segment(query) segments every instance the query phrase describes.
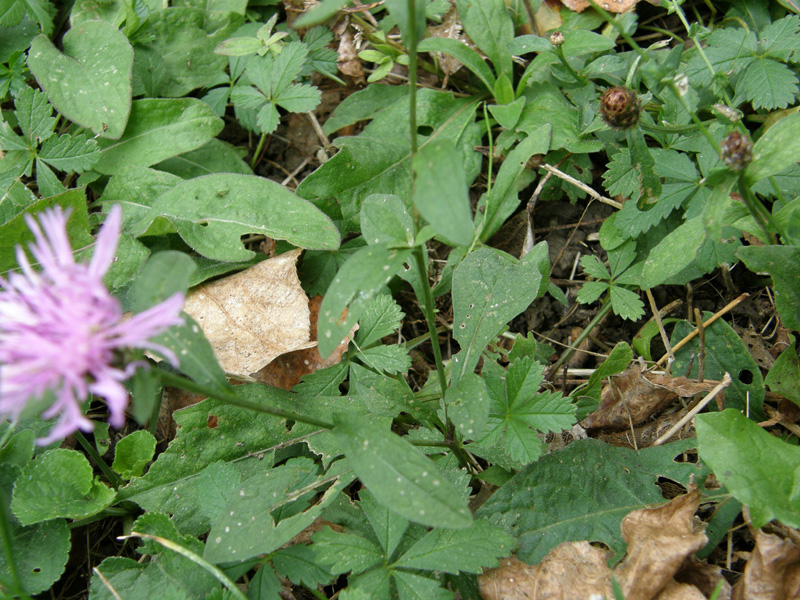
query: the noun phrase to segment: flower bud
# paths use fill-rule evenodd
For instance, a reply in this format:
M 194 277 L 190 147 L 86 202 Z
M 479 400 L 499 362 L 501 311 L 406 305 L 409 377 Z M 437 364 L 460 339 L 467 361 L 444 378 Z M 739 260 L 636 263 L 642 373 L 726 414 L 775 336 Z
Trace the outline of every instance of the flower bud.
M 726 136 L 721 145 L 721 159 L 731 170 L 738 171 L 743 169 L 751 162 L 753 145 L 749 137 L 740 133 L 739 131 L 733 131 Z
M 560 46 L 565 42 L 564 34 L 560 31 L 554 31 L 550 36 L 550 43 L 554 46 Z
M 641 111 L 641 104 L 635 91 L 625 87 L 617 86 L 605 91 L 601 97 L 600 111 L 602 120 L 611 127 L 617 129 L 629 129 L 635 126 L 638 122 Z

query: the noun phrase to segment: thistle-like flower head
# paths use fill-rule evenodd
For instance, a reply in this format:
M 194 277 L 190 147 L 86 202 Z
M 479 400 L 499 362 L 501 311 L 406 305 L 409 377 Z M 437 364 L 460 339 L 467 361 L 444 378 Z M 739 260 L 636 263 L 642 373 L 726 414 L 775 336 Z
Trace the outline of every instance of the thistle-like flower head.
M 602 95 L 600 101 L 600 117 L 611 127 L 617 129 L 629 129 L 633 127 L 638 123 L 641 112 L 641 103 L 635 91 L 626 87 L 616 86 L 606 90 Z
M 25 219 L 35 238 L 28 249 L 41 270 L 35 270 L 22 248 L 17 246 L 16 255 L 20 270 L 0 279 L 0 416 L 16 421 L 29 402 L 40 400 L 49 389 L 54 393 L 54 402 L 41 414 L 44 419 L 60 418 L 45 438 L 37 441 L 44 446 L 78 430 L 91 431 L 93 423 L 84 416 L 82 406 L 91 394 L 104 398 L 110 410 L 110 423 L 118 428 L 123 425 L 129 396 L 121 382 L 131 376 L 140 363 L 120 365 L 120 349 L 139 348 L 156 350 L 177 366 L 177 359 L 171 351 L 150 341 L 151 337 L 182 321 L 180 314 L 184 299 L 183 294 L 176 294 L 167 300 L 124 321 L 120 302 L 104 287 L 103 278 L 114 259 L 121 228 L 121 210 L 117 205 L 110 212 L 97 238 L 93 256 L 88 263 L 76 263 L 66 232 L 68 214 L 59 207 L 39 213 L 38 221 L 27 215 Z
M 743 135 L 738 131 L 732 131 L 723 140 L 721 146 L 721 159 L 727 167 L 735 171 L 739 171 L 745 168 L 752 160 L 753 143 L 747 135 Z

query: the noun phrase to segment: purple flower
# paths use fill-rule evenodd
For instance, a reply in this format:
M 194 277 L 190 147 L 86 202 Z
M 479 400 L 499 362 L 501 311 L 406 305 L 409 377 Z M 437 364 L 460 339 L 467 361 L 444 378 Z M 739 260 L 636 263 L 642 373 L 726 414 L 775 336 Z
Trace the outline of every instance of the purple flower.
M 28 403 L 40 399 L 48 389 L 53 391 L 56 400 L 41 414 L 44 419 L 60 417 L 46 437 L 37 441 L 41 445 L 49 444 L 78 430 L 91 431 L 94 425 L 83 414 L 82 405 L 91 394 L 104 398 L 110 410 L 110 423 L 117 429 L 124 424 L 128 395 L 121 382 L 130 377 L 141 363 L 120 365 L 120 349 L 133 347 L 158 351 L 176 366 L 178 361 L 171 351 L 148 340 L 169 327 L 184 323 L 180 316 L 184 294 L 176 294 L 167 300 L 125 321 L 119 301 L 111 295 L 102 281 L 114 258 L 121 230 L 121 208 L 115 205 L 98 235 L 92 260 L 85 264 L 75 262 L 66 231 L 68 215 L 59 207 L 39 213 L 38 222 L 26 214 L 26 222 L 36 238 L 29 246 L 30 253 L 42 269 L 35 272 L 22 248 L 18 246 L 15 253 L 22 273 L 11 273 L 6 280 L 0 277 L 0 417 L 16 420 Z

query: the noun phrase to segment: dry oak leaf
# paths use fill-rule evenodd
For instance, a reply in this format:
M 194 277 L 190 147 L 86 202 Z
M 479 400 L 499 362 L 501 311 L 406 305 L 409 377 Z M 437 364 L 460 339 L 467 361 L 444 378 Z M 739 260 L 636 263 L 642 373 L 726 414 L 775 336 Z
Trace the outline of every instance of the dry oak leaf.
M 597 598 L 613 598 L 611 583 L 611 572 L 607 565 L 609 553 L 582 540 L 581 542 L 565 542 L 550 551 L 539 565 L 528 565 L 513 556 L 501 559 L 499 568 L 488 570 L 478 577 L 479 591 L 483 600 L 567 600 Z
M 732 600 L 793 600 L 800 599 L 800 548 L 790 541 L 759 530 L 755 535 L 756 545 L 746 566 L 742 577 L 733 588 Z
M 296 268 L 296 261 L 301 251 L 297 249 L 264 261 L 244 271 L 196 288 L 188 294 L 184 310 L 195 319 L 208 339 L 220 364 L 225 372 L 235 376 L 246 377 L 262 368 L 281 354 L 315 345 L 310 336 L 310 314 L 307 297 L 301 287 Z
M 614 570 L 615 576 L 620 583 L 626 600 L 649 600 L 660 598 L 660 594 L 677 573 L 688 557 L 705 546 L 708 540 L 705 534 L 696 531 L 693 515 L 699 506 L 702 495 L 694 485 L 687 494 L 675 498 L 661 507 L 634 510 L 624 518 L 621 526 L 622 536 L 628 545 L 625 559 Z
M 633 9 L 640 0 L 596 0 L 596 4 L 605 10 L 611 13 L 623 13 Z M 562 0 L 563 5 L 575 12 L 579 13 L 592 5 L 586 0 Z M 647 0 L 648 2 L 657 6 L 659 5 L 660 0 Z
M 698 382 L 682 377 L 672 377 L 644 372 L 641 365 L 634 364 L 619 375 L 613 376 L 603 389 L 600 404 L 596 410 L 585 418 L 581 425 L 586 429 L 595 429 L 599 428 L 623 430 L 642 423 L 671 404 L 679 397 L 689 397 L 710 391 L 717 382 Z

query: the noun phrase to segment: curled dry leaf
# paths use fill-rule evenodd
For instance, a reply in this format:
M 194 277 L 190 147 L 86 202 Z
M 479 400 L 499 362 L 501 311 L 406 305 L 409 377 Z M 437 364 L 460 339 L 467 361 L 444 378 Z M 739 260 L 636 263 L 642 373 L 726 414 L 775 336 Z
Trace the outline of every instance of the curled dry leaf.
M 596 0 L 596 3 L 605 10 L 611 13 L 623 13 L 632 10 L 640 0 Z M 573 11 L 579 13 L 592 5 L 586 0 L 562 0 L 563 5 Z M 647 0 L 652 4 L 658 5 L 660 0 Z
M 608 552 L 584 542 L 565 542 L 552 550 L 539 565 L 527 565 L 515 557 L 503 558 L 498 568 L 489 570 L 477 578 L 481 597 L 485 600 L 571 600 L 575 598 L 585 598 L 600 597 L 613 598 L 611 583 L 611 572 L 607 566 Z
M 609 383 L 602 389 L 600 406 L 581 423 L 584 428 L 589 429 L 601 428 L 622 430 L 640 424 L 672 403 L 679 397 L 690 397 L 700 393 L 705 393 L 714 387 L 715 382 L 698 382 L 682 377 L 672 377 L 643 372 L 641 365 L 635 364 L 622 373 L 611 378 Z
M 800 597 L 800 548 L 790 541 L 759 530 L 755 535 L 755 547 L 745 568 L 743 577 L 734 586 L 732 596 L 733 600 L 794 600 Z
M 707 538 L 703 533 L 696 532 L 693 516 L 700 504 L 701 494 L 695 486 L 689 493 L 675 498 L 663 506 L 633 511 L 624 518 L 621 526 L 623 539 L 629 544 L 625 560 L 615 568 L 615 575 L 620 583 L 626 600 L 650 600 L 657 597 L 673 579 L 688 556 L 706 546 Z
M 301 251 L 297 249 L 264 261 L 246 270 L 192 290 L 187 297 L 184 310 L 197 321 L 210 343 L 223 369 L 229 374 L 245 377 L 259 370 L 281 354 L 315 345 L 310 336 L 310 315 L 307 297 L 301 287 L 296 270 L 296 261 Z
M 477 49 L 468 37 L 462 33 L 462 29 L 455 3 L 453 4 L 444 16 L 440 25 L 432 26 L 428 28 L 428 37 L 434 37 L 455 39 L 461 41 L 474 49 Z M 440 53 L 436 53 L 437 59 L 446 77 L 453 75 L 463 66 L 462 63 L 449 54 Z
M 349 19 L 344 19 L 341 26 L 341 34 L 337 51 L 338 56 L 337 63 L 340 72 L 352 78 L 357 85 L 364 85 L 365 81 L 362 63 L 358 56 L 358 49 L 356 48 L 355 35 L 353 28 L 349 26 Z

